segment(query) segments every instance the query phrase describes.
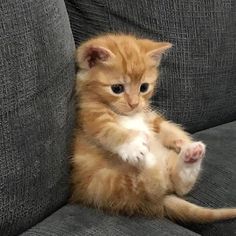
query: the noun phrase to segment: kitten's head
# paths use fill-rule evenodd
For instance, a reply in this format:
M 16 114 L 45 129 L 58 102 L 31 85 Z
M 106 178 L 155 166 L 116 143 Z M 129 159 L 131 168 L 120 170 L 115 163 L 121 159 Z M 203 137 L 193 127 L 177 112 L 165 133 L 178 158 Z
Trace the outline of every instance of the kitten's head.
M 118 114 L 129 115 L 140 111 L 147 106 L 154 90 L 158 76 L 158 72 L 157 67 L 159 66 L 162 54 L 171 47 L 171 44 L 167 42 L 156 42 L 146 39 L 141 39 L 128 35 L 114 35 L 108 34 L 108 35 L 97 37 L 86 42 L 79 47 L 76 55 L 80 70 L 78 74 L 77 89 L 82 97 L 86 97 L 90 101 L 96 103 L 102 103 L 110 108 Z

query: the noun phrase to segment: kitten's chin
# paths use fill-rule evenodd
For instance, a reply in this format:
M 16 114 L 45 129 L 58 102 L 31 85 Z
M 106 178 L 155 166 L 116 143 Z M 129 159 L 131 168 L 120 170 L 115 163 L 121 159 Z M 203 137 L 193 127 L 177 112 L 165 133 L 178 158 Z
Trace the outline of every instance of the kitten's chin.
M 140 112 L 140 109 L 134 109 L 136 110 L 132 110 L 126 113 L 127 117 L 128 116 L 134 115 Z
M 119 115 L 126 116 L 131 116 L 136 114 L 140 112 L 141 112 L 142 109 L 135 109 L 127 111 L 120 111 L 116 109 L 112 110 Z

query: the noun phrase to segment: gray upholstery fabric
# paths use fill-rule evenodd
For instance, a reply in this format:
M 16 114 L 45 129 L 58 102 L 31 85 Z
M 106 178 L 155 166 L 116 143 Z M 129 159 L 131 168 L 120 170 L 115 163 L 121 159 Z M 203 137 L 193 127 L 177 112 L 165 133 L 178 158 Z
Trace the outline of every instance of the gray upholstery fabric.
M 232 121 L 236 119 L 236 45 L 236 2 L 232 0 L 199 1 L 187 0 L 180 1 L 176 0 L 155 1 L 149 0 L 132 1 L 122 0 L 102 0 L 98 1 L 90 0 L 65 0 L 67 7 L 75 40 L 77 44 L 91 36 L 104 32 L 111 31 L 132 32 L 138 35 L 150 38 L 164 41 L 165 40 L 172 42 L 174 46 L 164 59 L 161 68 L 161 80 L 159 84 L 159 89 L 154 100 L 154 105 L 160 109 L 168 118 L 184 125 L 189 131 L 195 131 L 210 127 L 227 122 Z
M 108 216 L 98 211 L 80 206 L 73 206 L 67 205 L 21 236 L 26 236 L 30 235 L 35 236 L 43 235 L 47 236 L 78 235 L 192 235 L 190 232 L 166 220 L 157 220 L 145 219 L 141 217 L 135 217 L 131 218 L 119 216 Z M 230 123 L 206 130 L 195 134 L 196 139 L 204 141 L 207 145 L 207 154 L 203 164 L 203 168 L 201 176 L 195 188 L 188 197 L 189 201 L 208 207 L 236 207 L 236 160 L 235 156 L 236 150 L 236 121 Z M 230 236 L 236 235 L 236 220 L 229 220 L 227 221 L 202 225 L 197 224 L 187 225 L 181 225 L 203 236 Z
M 16 235 L 40 221 L 65 203 L 68 196 L 68 149 L 73 123 L 73 106 L 72 93 L 74 74 L 74 62 L 73 58 L 74 48 L 74 43 L 64 2 L 60 0 L 37 0 L 31 1 L 17 0 L 0 1 L 0 124 L 0 236 Z
M 186 229 L 167 220 L 146 219 L 139 217 L 132 217 L 130 218 L 122 216 L 113 216 L 104 214 L 100 211 L 93 209 L 86 208 L 82 206 L 76 205 L 67 205 L 31 229 L 21 235 L 22 236 L 93 236 L 142 236 L 146 235 L 150 236 L 154 235 L 163 236 L 161 235 L 172 236 L 193 236 L 197 234 Z

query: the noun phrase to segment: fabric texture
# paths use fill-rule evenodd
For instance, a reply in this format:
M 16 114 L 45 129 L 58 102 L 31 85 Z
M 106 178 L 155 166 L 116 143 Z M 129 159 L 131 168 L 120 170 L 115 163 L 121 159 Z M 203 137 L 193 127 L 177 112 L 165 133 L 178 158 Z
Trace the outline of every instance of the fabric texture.
M 235 120 L 236 116 L 236 31 L 235 27 L 236 23 L 236 2 L 232 0 L 199 1 L 187 0 L 178 1 L 178 0 L 153 1 L 149 0 L 132 1 L 120 0 L 65 0 L 66 3 L 76 44 L 78 45 L 83 41 L 102 32 L 130 32 L 140 36 L 173 43 L 173 47 L 166 55 L 163 59 L 161 67 L 161 74 L 159 84 L 159 88 L 153 101 L 153 105 L 163 113 L 170 119 L 185 126 L 188 130 L 193 132 Z
M 183 227 L 175 224 L 167 220 L 163 220 L 147 219 L 140 217 L 113 216 L 106 214 L 104 214 L 100 211 L 78 205 L 67 205 L 31 229 L 22 234 L 21 236 L 142 236 L 146 235 L 151 236 L 161 235 L 170 236 L 192 236 L 199 235 Z
M 136 217 L 110 216 L 102 213 L 102 212 L 77 205 L 67 205 L 22 235 L 23 236 L 37 236 L 42 235 L 46 236 L 95 235 L 125 235 L 180 235 L 182 236 L 199 234 L 205 236 L 230 236 L 236 235 L 236 220 L 231 220 L 209 224 L 202 224 L 182 225 L 184 228 L 167 220 L 159 220 Z M 196 133 L 194 138 L 204 141 L 207 145 L 207 153 L 203 165 L 203 169 L 199 180 L 194 189 L 187 198 L 190 201 L 202 206 L 219 208 L 220 207 L 236 207 L 236 190 L 235 186 L 236 182 L 236 160 L 235 156 L 236 150 L 236 121 L 227 124 Z
M 73 105 L 72 92 L 74 77 L 74 42 L 64 1 L 60 0 L 27 1 L 23 0 L 2 0 L 0 4 L 0 124 L 0 236 L 16 235 L 40 221 L 63 205 L 67 199 L 69 192 L 68 176 L 69 172 L 68 161 L 68 145 L 70 141 L 73 125 Z

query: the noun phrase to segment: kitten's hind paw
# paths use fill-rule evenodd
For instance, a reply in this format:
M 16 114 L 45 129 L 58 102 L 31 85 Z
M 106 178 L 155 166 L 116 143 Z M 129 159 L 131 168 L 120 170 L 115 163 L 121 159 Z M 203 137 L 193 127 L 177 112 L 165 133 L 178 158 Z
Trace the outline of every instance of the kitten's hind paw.
M 189 164 L 194 163 L 195 163 L 203 158 L 205 154 L 205 148 L 206 150 L 205 144 L 199 141 L 200 142 L 194 142 L 187 144 L 183 146 L 181 152 L 180 151 L 180 156 L 182 157 L 184 162 Z

